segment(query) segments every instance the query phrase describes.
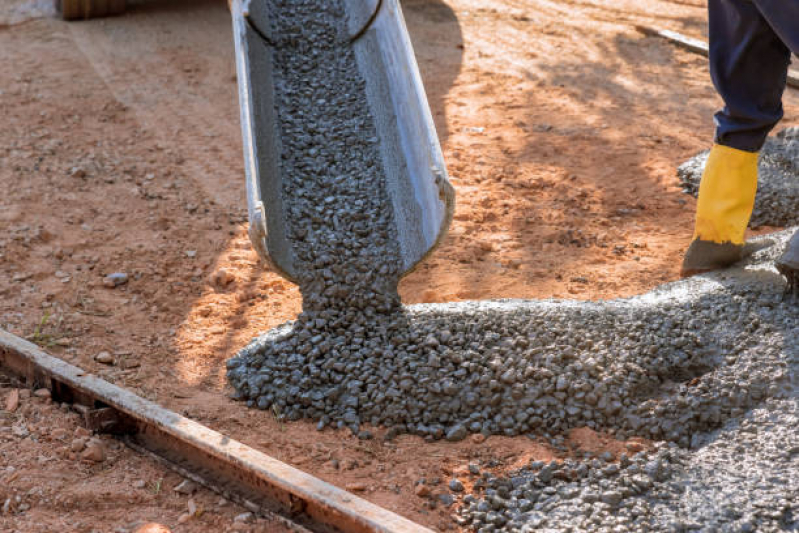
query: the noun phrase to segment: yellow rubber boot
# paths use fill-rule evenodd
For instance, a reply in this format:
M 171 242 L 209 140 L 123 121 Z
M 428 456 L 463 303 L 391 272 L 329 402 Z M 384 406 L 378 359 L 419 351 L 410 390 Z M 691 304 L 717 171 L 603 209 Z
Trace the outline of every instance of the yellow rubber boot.
M 684 258 L 681 275 L 687 276 L 727 267 L 740 260 L 744 256 L 745 231 L 748 225 L 754 205 L 757 186 L 758 153 L 744 151 L 716 144 L 711 150 L 700 185 L 697 206 L 695 230 L 693 240 Z

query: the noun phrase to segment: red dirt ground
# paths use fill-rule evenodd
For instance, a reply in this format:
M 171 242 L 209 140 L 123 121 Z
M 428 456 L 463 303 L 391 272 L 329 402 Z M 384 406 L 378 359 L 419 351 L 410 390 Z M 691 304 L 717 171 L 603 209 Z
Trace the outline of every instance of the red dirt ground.
M 260 266 L 246 238 L 246 211 L 230 19 L 222 0 L 155 0 L 134 2 L 124 17 L 68 24 L 51 18 L 38 0 L 5 0 L 0 13 L 0 105 L 0 185 L 0 327 L 37 342 L 53 354 L 429 527 L 449 528 L 452 509 L 429 509 L 414 493 L 414 483 L 421 477 L 446 479 L 472 461 L 497 460 L 498 468 L 509 468 L 533 457 L 551 459 L 554 450 L 525 438 L 490 438 L 484 442 L 428 443 L 407 435 L 391 443 L 357 441 L 344 432 L 316 432 L 308 422 L 286 424 L 227 399 L 224 362 L 257 334 L 295 317 L 301 304 L 297 288 Z M 679 0 L 406 0 L 402 1 L 458 201 L 452 232 L 431 259 L 401 284 L 405 303 L 494 298 L 607 298 L 637 294 L 677 277 L 681 255 L 691 234 L 694 201 L 680 191 L 674 168 L 712 142 L 712 113 L 721 105 L 709 81 L 706 60 L 633 30 L 641 22 L 702 37 L 705 21 L 704 2 Z M 0 517 L 0 528 L 49 532 L 64 511 L 87 525 L 73 531 L 111 531 L 143 519 L 160 521 L 176 531 L 215 530 L 208 522 L 177 524 L 184 502 L 128 494 L 130 479 L 172 476 L 126 450 L 114 450 L 111 464 L 86 470 L 63 458 L 43 463 L 36 456 L 55 456 L 58 445 L 43 438 L 35 445 L 13 436 L 0 444 L 5 462 L 24 444 L 33 452 L 12 459 L 21 476 L 12 481 L 0 470 L 4 491 L 30 491 L 40 479 L 58 492 L 87 494 L 57 505 L 40 498 L 26 513 Z M 114 513 L 85 511 L 85 502 L 114 486 Z M 131 280 L 115 290 L 102 286 L 103 275 L 125 271 Z M 786 122 L 797 122 L 799 99 L 792 91 L 785 98 Z M 229 521 L 232 511 L 211 511 L 203 520 Z M 570 441 L 578 446 L 600 437 L 578 432 Z M 113 365 L 98 364 L 93 357 L 104 350 L 114 357 Z M 36 416 L 55 416 L 53 407 L 35 404 Z M 11 428 L 21 415 L 4 415 L 0 429 Z M 70 416 L 57 414 L 58 424 L 72 424 Z M 622 444 L 599 440 L 600 447 L 618 448 Z M 36 420 L 41 435 L 52 434 Z

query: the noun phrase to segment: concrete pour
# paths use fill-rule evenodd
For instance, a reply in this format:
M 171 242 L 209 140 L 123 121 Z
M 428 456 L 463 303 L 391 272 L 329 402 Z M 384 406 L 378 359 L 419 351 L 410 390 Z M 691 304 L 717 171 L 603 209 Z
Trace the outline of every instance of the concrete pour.
M 597 460 L 568 461 L 559 465 L 532 465 L 507 478 L 484 478 L 482 498 L 466 495 L 461 520 L 478 531 L 553 529 L 649 531 L 689 530 L 774 531 L 799 527 L 799 399 L 796 376 L 799 359 L 799 304 L 784 297 L 784 282 L 774 269 L 773 260 L 783 251 L 791 231 L 763 238 L 772 244 L 735 269 L 666 285 L 640 297 L 603 302 L 537 301 L 506 301 L 410 306 L 377 329 L 357 320 L 313 339 L 303 320 L 264 335 L 231 360 L 229 378 L 251 405 L 273 409 L 289 418 L 310 417 L 358 431 L 361 420 L 435 438 L 460 439 L 469 432 L 550 435 L 583 425 L 615 431 L 620 437 L 643 436 L 664 442 L 656 454 L 638 454 L 611 465 Z
M 675 421 L 690 433 L 690 444 L 662 435 L 655 452 L 604 460 L 595 457 L 549 464 L 533 463 L 501 479 L 485 474 L 474 483 L 481 496 L 465 495 L 459 522 L 478 531 L 529 531 L 537 529 L 556 531 L 796 531 L 799 527 L 799 339 L 799 301 L 784 297 L 784 285 L 773 268 L 773 261 L 783 249 L 792 232 L 788 231 L 760 239 L 772 244 L 735 269 L 670 284 L 640 297 L 615 302 L 619 305 L 650 305 L 663 320 L 688 321 L 702 344 L 712 350 L 713 368 L 696 379 L 638 401 L 638 408 L 648 408 L 651 417 L 633 433 L 642 434 L 660 419 L 664 404 L 677 408 L 664 422 Z M 623 331 L 615 331 L 621 338 L 629 335 Z M 753 381 L 750 371 L 761 375 Z M 710 423 L 693 424 L 698 418 Z
M 560 432 L 582 426 L 613 431 L 620 437 L 640 436 L 663 442 L 658 452 L 622 458 L 618 464 L 572 461 L 550 465 L 533 464 L 508 478 L 485 477 L 476 485 L 481 494 L 464 496 L 461 520 L 478 531 L 527 530 L 539 528 L 641 531 L 701 528 L 745 531 L 796 528 L 799 517 L 796 371 L 799 358 L 799 308 L 783 299 L 784 283 L 772 263 L 785 246 L 789 233 L 769 237 L 771 244 L 738 268 L 667 285 L 639 297 L 600 302 L 548 301 L 495 301 L 401 307 L 396 289 L 400 268 L 396 231 L 364 85 L 352 49 L 345 46 L 346 18 L 342 1 L 269 0 L 276 75 L 275 94 L 281 142 L 280 166 L 287 177 L 282 190 L 288 238 L 292 240 L 304 308 L 299 318 L 258 338 L 228 362 L 228 377 L 239 399 L 288 419 L 310 418 L 325 426 L 347 427 L 364 439 L 372 436 L 362 424 L 389 426 L 388 437 L 407 432 L 434 439 L 460 440 L 470 433 L 548 436 L 557 444 Z
M 774 137 L 768 139 L 761 152 L 759 167 L 758 189 L 754 209 L 750 223 L 751 227 L 768 226 L 791 226 L 799 224 L 799 149 L 799 127 L 790 127 L 780 132 Z M 709 154 L 707 149 L 678 167 L 678 175 L 686 193 L 697 196 L 702 174 Z

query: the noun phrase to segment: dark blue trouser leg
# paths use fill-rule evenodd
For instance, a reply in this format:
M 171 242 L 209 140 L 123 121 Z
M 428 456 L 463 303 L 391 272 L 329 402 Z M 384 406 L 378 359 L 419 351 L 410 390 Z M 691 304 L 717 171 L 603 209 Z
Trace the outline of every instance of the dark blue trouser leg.
M 799 55 L 799 0 L 755 0 L 755 3 L 763 16 L 777 35 L 788 48 L 795 54 Z
M 710 68 L 713 81 L 726 106 L 716 114 L 716 143 L 741 150 L 755 152 L 761 148 L 769 132 L 783 116 L 781 98 L 785 87 L 790 56 L 789 44 L 794 49 L 799 42 L 799 0 L 709 0 L 710 44 Z

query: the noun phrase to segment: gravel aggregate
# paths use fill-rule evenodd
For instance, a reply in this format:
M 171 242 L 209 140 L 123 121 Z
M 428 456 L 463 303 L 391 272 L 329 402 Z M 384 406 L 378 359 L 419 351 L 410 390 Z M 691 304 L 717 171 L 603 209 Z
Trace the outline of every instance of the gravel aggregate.
M 634 435 L 690 446 L 697 433 L 716 428 L 776 393 L 790 375 L 785 355 L 788 348 L 795 351 L 796 306 L 784 302 L 784 283 L 764 256 L 784 247 L 786 238 L 772 238 L 781 242 L 754 255 L 771 267 L 718 273 L 718 282 L 685 280 L 636 298 L 602 302 L 544 301 L 503 301 L 411 306 L 383 316 L 381 320 L 356 312 L 341 315 L 307 314 L 257 339 L 228 362 L 228 375 L 240 398 L 259 408 L 272 410 L 289 419 L 312 418 L 324 426 L 349 427 L 358 435 L 361 423 L 391 427 L 390 435 L 409 432 L 434 439 L 460 440 L 470 433 L 516 435 L 528 433 L 559 433 L 575 427 L 612 428 L 621 436 Z
M 397 291 L 400 260 L 392 208 L 388 198 L 377 133 L 369 108 L 364 80 L 359 70 L 354 51 L 350 45 L 343 0 L 320 2 L 309 0 L 267 0 L 273 42 L 273 58 L 277 115 L 281 148 L 281 175 L 291 178 L 281 180 L 288 237 L 291 241 L 304 310 L 320 321 L 333 314 L 356 312 L 369 316 L 389 312 L 399 306 Z
M 478 479 L 468 495 L 460 478 L 446 483 L 460 505 L 459 521 L 478 531 L 583 530 L 608 531 L 773 531 L 799 528 L 797 401 L 796 371 L 799 360 L 799 306 L 784 297 L 784 282 L 773 266 L 791 231 L 764 238 L 770 243 L 737 268 L 666 285 L 639 297 L 598 302 L 506 300 L 402 307 L 398 298 L 399 251 L 379 153 L 379 143 L 367 104 L 363 80 L 347 38 L 343 1 L 268 0 L 274 49 L 275 87 L 282 151 L 283 194 L 289 238 L 293 241 L 304 310 L 297 320 L 263 334 L 228 362 L 228 377 L 237 398 L 286 420 L 313 419 L 321 431 L 326 427 L 348 428 L 361 439 L 373 438 L 364 425 L 387 427 L 386 439 L 404 433 L 459 442 L 471 433 L 544 436 L 557 445 L 563 431 L 583 426 L 615 433 L 619 438 L 642 437 L 660 442 L 655 452 L 545 464 L 533 463 L 508 477 L 496 478 L 476 464 L 469 466 L 470 475 Z M 799 134 L 785 133 L 771 142 L 763 159 L 772 174 L 764 174 L 759 199 L 779 213 L 784 201 L 767 193 L 771 184 L 795 188 L 781 170 L 794 160 Z M 787 196 L 788 215 L 796 216 L 796 197 Z
M 750 227 L 769 226 L 785 227 L 799 225 L 799 140 L 799 127 L 791 127 L 783 130 L 775 136 L 768 139 L 761 152 L 759 167 L 758 189 L 754 209 L 750 223 Z M 686 193 L 697 196 L 702 174 L 709 154 L 707 149 L 678 167 L 678 176 Z
M 781 295 L 784 284 L 773 269 L 773 261 L 784 248 L 791 230 L 761 240 L 773 243 L 735 270 L 667 285 L 650 294 L 630 300 L 652 299 L 655 295 L 715 301 L 716 308 L 698 306 L 683 314 L 693 319 L 715 316 L 715 324 L 697 323 L 703 335 L 712 336 L 719 363 L 709 372 L 680 386 L 676 404 L 701 406 L 700 411 L 685 410 L 687 416 L 713 417 L 724 404 L 738 405 L 721 417 L 719 429 L 695 427 L 688 445 L 667 435 L 661 438 L 654 451 L 619 456 L 608 463 L 595 459 L 572 459 L 548 464 L 534 463 L 506 476 L 495 477 L 476 468 L 470 471 L 476 479 L 472 493 L 462 497 L 459 518 L 460 524 L 478 532 L 550 530 L 555 531 L 799 531 L 799 318 L 799 302 Z M 768 385 L 757 394 L 745 377 L 754 366 L 760 366 Z M 740 386 L 748 389 L 752 401 L 739 404 L 736 396 Z M 701 397 L 713 397 L 713 401 L 703 404 Z M 656 414 L 660 408 L 656 404 L 650 413 Z M 672 310 L 671 317 L 679 316 L 679 310 Z M 635 433 L 646 435 L 645 427 Z

